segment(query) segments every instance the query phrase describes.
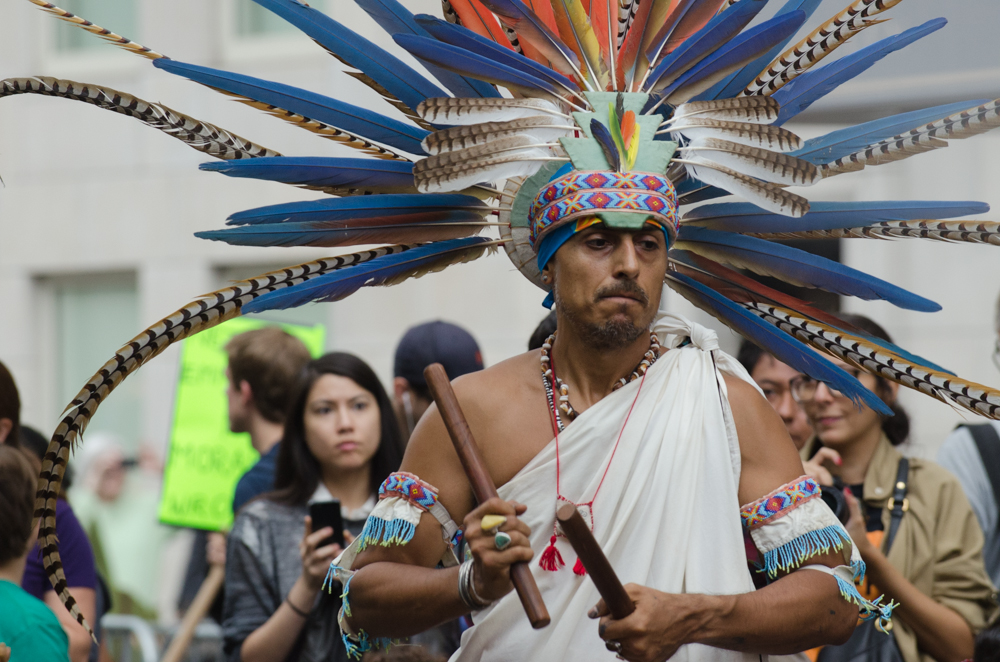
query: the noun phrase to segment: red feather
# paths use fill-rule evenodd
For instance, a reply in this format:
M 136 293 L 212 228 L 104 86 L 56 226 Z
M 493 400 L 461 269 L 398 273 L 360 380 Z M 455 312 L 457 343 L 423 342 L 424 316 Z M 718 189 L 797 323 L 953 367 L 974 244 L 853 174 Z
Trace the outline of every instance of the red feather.
M 624 116 L 621 121 L 621 130 L 623 146 L 626 151 L 628 151 L 636 125 L 636 117 L 634 112 L 630 110 L 625 112 Z
M 500 45 L 513 50 L 513 46 L 496 17 L 478 0 L 450 0 L 451 5 L 458 16 L 463 26 L 477 34 L 493 41 Z

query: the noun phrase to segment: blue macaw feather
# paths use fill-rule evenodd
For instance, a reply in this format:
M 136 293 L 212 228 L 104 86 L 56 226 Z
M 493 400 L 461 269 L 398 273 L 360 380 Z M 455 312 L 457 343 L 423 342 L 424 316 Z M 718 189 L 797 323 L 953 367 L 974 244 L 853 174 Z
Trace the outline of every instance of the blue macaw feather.
M 349 221 L 303 222 L 294 221 L 278 223 L 241 226 L 195 233 L 195 237 L 242 246 L 275 247 L 303 246 L 326 247 L 368 244 L 406 244 L 451 239 L 478 233 L 485 227 L 482 214 L 470 211 L 429 211 L 420 213 L 353 219 Z
M 458 194 L 387 194 L 368 196 L 353 196 L 341 198 L 327 198 L 265 206 L 235 213 L 228 218 L 227 225 L 249 225 L 287 222 L 292 221 L 307 222 L 340 221 L 379 216 L 383 217 L 433 211 L 473 211 L 484 213 L 489 211 L 488 207 L 475 197 Z
M 772 233 L 826 230 L 864 226 L 886 221 L 899 221 L 925 219 L 934 220 L 960 217 L 989 212 L 989 204 L 972 201 L 945 202 L 929 201 L 820 202 L 810 201 L 810 211 L 800 218 L 792 218 L 767 212 L 750 203 L 719 203 L 701 206 L 686 214 L 682 222 L 685 227 L 699 227 L 717 231 L 741 233 Z
M 772 62 L 785 50 L 792 39 L 794 34 L 776 45 L 769 51 L 731 75 L 706 92 L 695 99 L 704 100 L 728 98 L 734 98 L 744 89 Z M 779 16 L 794 11 L 804 11 L 808 21 L 823 0 L 789 0 L 775 15 Z
M 153 66 L 222 91 L 278 107 L 368 139 L 414 154 L 423 154 L 423 149 L 420 143 L 429 132 L 425 130 L 350 104 L 306 90 L 230 72 L 189 64 L 166 58 L 160 58 L 153 61 Z
M 774 290 L 748 276 L 733 272 L 727 275 L 728 268 L 704 257 L 695 256 L 688 251 L 673 250 L 670 257 L 674 262 L 691 267 L 694 271 L 689 275 L 700 282 L 739 304 L 746 302 L 767 303 L 788 309 L 806 319 L 831 326 L 847 334 L 857 336 L 896 354 L 914 364 L 949 374 L 955 374 L 891 343 L 878 338 L 838 317 L 813 308 L 809 303 Z M 743 297 L 733 296 L 737 292 L 744 293 Z M 725 284 L 720 287 L 715 281 L 721 281 Z M 709 281 L 701 280 L 706 274 Z
M 593 138 L 599 142 L 609 167 L 613 171 L 620 171 L 621 167 L 621 160 L 623 156 L 620 152 L 609 129 L 594 117 L 590 124 L 590 131 Z
M 728 232 L 721 232 L 682 224 L 677 241 L 677 249 L 688 249 L 698 253 L 701 246 L 707 246 L 716 261 L 724 260 L 716 254 L 724 255 L 735 264 L 772 274 L 789 282 L 798 283 L 843 295 L 853 296 L 866 300 L 885 300 L 899 307 L 924 312 L 935 312 L 941 309 L 940 305 L 887 282 L 828 259 L 771 241 Z
M 448 96 L 445 92 L 422 75 L 383 49 L 319 11 L 297 0 L 253 0 L 295 26 L 330 52 L 351 66 L 363 72 L 370 77 L 390 94 L 413 110 L 425 99 Z
M 555 71 L 496 43 L 469 30 L 435 17 L 421 14 L 415 17 L 418 24 L 425 28 L 433 37 L 441 41 L 488 58 L 495 62 L 543 80 L 572 93 L 580 93 L 580 88 L 575 82 Z
M 201 170 L 221 173 L 231 177 L 249 178 L 274 181 L 289 184 L 323 187 L 387 189 L 415 187 L 411 162 L 377 159 L 310 157 L 267 157 L 262 158 L 222 161 L 216 161 L 200 164 Z
M 741 0 L 714 17 L 700 30 L 686 40 L 670 54 L 665 57 L 649 76 L 645 87 L 646 91 L 657 91 L 669 84 L 722 45 L 732 39 L 762 10 L 768 0 Z
M 798 30 L 805 21 L 805 12 L 797 11 L 776 17 L 744 32 L 721 47 L 697 64 L 664 89 L 660 96 L 668 98 L 675 92 L 716 76 L 721 72 L 729 71 L 755 58 Z
M 774 124 L 779 126 L 805 110 L 813 103 L 849 80 L 864 72 L 881 59 L 944 27 L 947 23 L 946 19 L 938 18 L 894 36 L 889 37 L 849 55 L 845 56 L 830 64 L 809 70 L 786 85 L 772 96 L 781 106 L 778 119 Z
M 354 0 L 358 5 L 382 27 L 389 35 L 406 34 L 428 37 L 430 36 L 425 29 L 418 25 L 412 13 L 396 0 Z M 457 97 L 466 97 L 497 98 L 501 96 L 492 86 L 487 83 L 457 75 L 446 69 L 429 64 L 428 70 Z
M 742 306 L 731 301 L 711 288 L 684 274 L 672 272 L 667 275 L 667 282 L 687 298 L 750 340 L 793 368 L 839 391 L 856 403 L 862 403 L 884 415 L 893 415 L 885 403 L 850 374 L 833 364 L 821 355 L 793 337 L 768 323 Z
M 472 237 L 447 241 L 436 242 L 397 253 L 376 258 L 355 266 L 343 268 L 291 287 L 264 294 L 242 307 L 242 313 L 256 313 L 268 310 L 292 308 L 316 301 L 335 301 L 345 298 L 364 286 L 376 286 L 431 266 L 440 261 L 460 258 L 463 253 L 479 248 L 492 241 L 488 238 Z
M 818 165 L 829 163 L 845 156 L 865 149 L 871 145 L 951 115 L 990 102 L 986 99 L 981 99 L 943 105 L 926 109 L 899 114 L 839 130 L 806 141 L 801 149 L 791 154 Z
M 397 44 L 423 62 L 431 62 L 455 71 L 510 88 L 532 96 L 542 96 L 546 98 L 561 97 L 558 90 L 550 83 L 532 75 L 515 69 L 473 52 L 429 38 L 398 34 L 393 37 Z

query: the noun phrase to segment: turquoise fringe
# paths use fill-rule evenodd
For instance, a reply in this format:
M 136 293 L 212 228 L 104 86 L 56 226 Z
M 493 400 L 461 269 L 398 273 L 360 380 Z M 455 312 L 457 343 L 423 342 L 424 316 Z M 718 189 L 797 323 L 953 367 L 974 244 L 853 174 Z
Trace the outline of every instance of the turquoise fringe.
M 851 539 L 845 530 L 841 526 L 833 525 L 809 532 L 790 541 L 779 547 L 764 554 L 764 564 L 757 567 L 761 571 L 766 571 L 769 579 L 774 579 L 779 571 L 787 571 L 797 569 L 806 559 L 832 551 L 841 551 L 846 543 L 851 543 Z M 863 578 L 864 568 L 861 563 L 860 572 Z M 860 569 L 852 567 L 857 575 Z
M 336 571 L 343 569 L 331 562 L 331 563 L 323 583 L 320 589 L 332 594 L 332 590 L 335 579 Z
M 373 649 L 388 650 L 398 642 L 390 638 L 370 638 L 364 630 L 359 630 L 358 634 L 354 637 L 349 636 L 346 631 L 341 628 L 342 640 L 344 644 L 349 658 L 360 660 L 365 653 Z M 341 595 L 342 603 L 342 613 L 341 618 L 352 616 L 348 594 L 353 574 L 344 584 Z
M 362 531 L 358 536 L 359 542 L 358 553 L 373 544 L 379 544 L 383 546 L 396 545 L 404 545 L 411 541 L 415 534 L 416 526 L 402 519 L 396 519 L 389 521 L 371 515 L 367 520 Z
M 853 582 L 847 582 L 837 575 L 836 580 L 842 597 L 859 608 L 861 620 L 868 620 L 877 619 L 876 626 L 880 631 L 887 633 L 891 627 L 892 611 L 898 604 L 891 600 L 887 605 L 880 604 L 884 596 L 880 596 L 872 601 L 866 600 L 859 592 Z

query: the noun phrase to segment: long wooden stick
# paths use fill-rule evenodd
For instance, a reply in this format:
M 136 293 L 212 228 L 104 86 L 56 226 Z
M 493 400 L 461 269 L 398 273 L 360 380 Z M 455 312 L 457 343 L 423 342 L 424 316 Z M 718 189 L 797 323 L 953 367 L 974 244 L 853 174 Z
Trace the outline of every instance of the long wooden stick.
M 583 519 L 575 505 L 566 503 L 557 510 L 557 517 L 563 532 L 573 547 L 577 555 L 583 564 L 609 609 L 613 618 L 617 620 L 625 618 L 633 612 L 635 608 L 633 603 L 593 535 L 589 527 Z
M 424 373 L 429 389 L 442 417 L 479 503 L 499 495 L 479 451 L 443 366 L 436 363 L 427 367 Z M 510 567 L 511 579 L 533 628 L 539 629 L 550 624 L 550 618 L 537 585 L 526 563 L 516 563 Z
M 208 612 L 224 582 L 225 570 L 224 565 L 211 565 L 208 574 L 195 595 L 166 651 L 160 662 L 181 662 L 192 640 L 197 626 Z

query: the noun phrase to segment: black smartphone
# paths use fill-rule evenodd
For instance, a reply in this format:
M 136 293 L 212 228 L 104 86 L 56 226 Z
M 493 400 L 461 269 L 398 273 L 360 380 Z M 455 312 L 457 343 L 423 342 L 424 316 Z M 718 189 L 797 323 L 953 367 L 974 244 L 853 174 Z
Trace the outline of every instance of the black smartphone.
M 338 544 L 342 547 L 344 546 L 343 523 L 341 513 L 341 506 L 339 500 L 316 502 L 309 504 L 309 513 L 312 520 L 312 528 L 314 532 L 326 527 L 332 527 L 333 534 L 319 543 L 316 549 L 333 544 Z

